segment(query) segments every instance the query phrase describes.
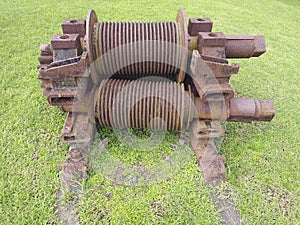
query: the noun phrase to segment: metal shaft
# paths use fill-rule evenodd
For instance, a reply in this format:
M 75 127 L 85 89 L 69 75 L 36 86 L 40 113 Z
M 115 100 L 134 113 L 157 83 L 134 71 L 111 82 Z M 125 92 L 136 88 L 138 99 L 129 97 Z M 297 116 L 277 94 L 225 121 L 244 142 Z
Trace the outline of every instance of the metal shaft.
M 183 84 L 180 85 L 174 82 L 137 80 L 136 81 L 124 80 L 108 79 L 102 81 L 96 93 L 96 103 L 95 107 L 96 117 L 101 126 L 119 128 L 147 128 L 156 129 L 179 130 L 188 128 L 189 122 L 193 119 L 205 119 L 209 120 L 214 119 L 221 120 L 250 122 L 255 120 L 264 121 L 271 121 L 275 113 L 273 102 L 241 98 L 232 98 L 228 105 L 225 101 L 204 101 L 199 98 L 194 98 L 190 91 L 185 91 Z

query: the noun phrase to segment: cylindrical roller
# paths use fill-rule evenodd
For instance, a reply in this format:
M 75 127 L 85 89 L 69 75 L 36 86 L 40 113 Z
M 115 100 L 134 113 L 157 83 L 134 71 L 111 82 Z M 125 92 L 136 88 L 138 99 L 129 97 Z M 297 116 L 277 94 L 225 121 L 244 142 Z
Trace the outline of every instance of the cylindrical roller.
M 96 66 L 98 74 L 110 75 L 115 74 L 122 78 L 129 74 L 134 75 L 138 78 L 138 76 L 157 74 L 178 74 L 181 61 L 181 38 L 178 34 L 180 31 L 177 24 L 175 22 L 153 23 L 144 23 L 122 22 L 117 23 L 111 22 L 104 22 L 100 23 L 96 23 L 93 31 L 98 32 L 94 36 L 96 39 L 94 49 L 96 49 Z
M 177 16 L 176 22 L 101 22 L 97 22 L 97 18 L 94 11 L 90 11 L 87 20 L 87 48 L 89 53 L 90 63 L 95 62 L 96 71 L 93 75 L 94 82 L 100 79 L 94 76 L 110 77 L 112 74 L 116 78 L 126 78 L 130 75 L 136 79 L 142 77 L 152 75 L 162 75 L 167 74 L 172 77 L 176 77 L 178 82 L 183 82 L 185 69 L 187 58 L 187 49 L 188 45 L 186 21 L 184 12 L 180 9 Z
M 228 120 L 229 121 L 233 121 L 250 122 L 255 120 L 262 121 L 271 121 L 275 115 L 275 112 L 274 105 L 273 101 L 265 100 L 258 100 L 246 98 L 233 98 L 230 102 L 230 116 Z
M 159 81 L 151 81 L 139 80 L 135 81 L 108 79 L 102 81 L 96 94 L 97 95 L 95 109 L 97 119 L 101 126 L 119 128 L 145 128 L 156 129 L 179 130 L 186 129 L 192 118 L 190 118 L 192 114 L 191 111 L 193 108 L 190 92 L 185 92 L 183 86 L 173 82 Z

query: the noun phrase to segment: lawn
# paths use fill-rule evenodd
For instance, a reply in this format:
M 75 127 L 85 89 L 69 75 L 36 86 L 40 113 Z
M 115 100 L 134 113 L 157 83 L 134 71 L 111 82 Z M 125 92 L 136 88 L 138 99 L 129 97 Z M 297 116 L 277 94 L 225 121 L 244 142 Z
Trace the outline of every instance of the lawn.
M 226 128 L 227 135 L 220 150 L 227 158 L 227 165 L 228 182 L 224 185 L 229 188 L 245 224 L 299 224 L 300 216 L 300 83 L 299 75 L 300 5 L 299 0 L 275 1 L 270 0 L 254 1 L 239 1 L 235 0 L 217 1 L 158 1 L 154 0 L 142 1 L 52 1 L 30 1 L 0 1 L 0 72 L 0 163 L 0 224 L 56 224 L 56 196 L 60 183 L 60 174 L 57 170 L 57 163 L 66 160 L 68 145 L 61 143 L 59 137 L 66 116 L 56 108 L 49 106 L 39 87 L 40 82 L 37 78 L 37 69 L 40 44 L 49 42 L 53 33 L 61 33 L 60 25 L 64 19 L 85 18 L 89 9 L 94 9 L 100 21 L 163 21 L 174 20 L 178 9 L 183 7 L 188 17 L 210 17 L 214 22 L 214 31 L 221 31 L 227 34 L 265 34 L 267 51 L 262 57 L 245 60 L 230 60 L 241 65 L 239 74 L 232 77 L 231 84 L 239 96 L 274 100 L 277 114 L 271 123 L 227 123 Z M 190 149 L 186 163 L 167 180 L 158 184 L 151 184 L 147 186 L 119 186 L 114 184 L 101 173 L 89 172 L 89 179 L 82 184 L 84 191 L 79 205 L 81 224 L 220 224 L 220 219 L 209 196 L 209 189 L 205 184 Z M 129 149 L 122 149 L 117 143 L 112 143 L 110 151 L 117 157 L 121 156 L 129 163 L 135 163 L 141 158 L 147 161 L 149 156 Z M 176 142 L 173 133 L 167 133 L 168 137 L 150 159 L 155 161 L 162 154 L 169 154 L 171 143 Z M 110 131 L 102 131 L 102 134 L 113 136 Z

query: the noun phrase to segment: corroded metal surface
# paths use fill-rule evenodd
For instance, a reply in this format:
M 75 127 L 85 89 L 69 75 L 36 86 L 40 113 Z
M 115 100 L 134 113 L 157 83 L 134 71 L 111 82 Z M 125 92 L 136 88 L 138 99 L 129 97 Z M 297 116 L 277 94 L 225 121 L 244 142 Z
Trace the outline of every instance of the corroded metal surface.
M 264 36 L 262 35 L 225 35 L 226 41 L 225 49 L 225 53 L 227 58 L 244 58 L 257 57 L 264 53 L 266 51 L 265 40 Z
M 154 23 L 144 23 L 122 22 L 118 23 L 110 22 L 97 23 L 96 33 L 97 31 L 94 49 L 96 49 L 96 58 L 100 59 L 96 62 L 98 74 L 110 75 L 115 74 L 122 78 L 126 78 L 126 74 L 133 74 L 139 79 L 140 75 L 145 76 L 155 74 L 171 74 L 175 75 L 179 72 L 181 57 L 181 49 L 173 47 L 181 44 L 178 25 L 174 22 Z M 173 43 L 174 45 L 169 45 L 166 43 Z M 163 62 L 167 59 L 168 64 Z
M 96 94 L 95 117 L 98 119 L 100 126 L 119 128 L 145 128 L 175 130 L 181 130 L 187 127 L 192 119 L 212 119 L 249 122 L 256 120 L 265 121 L 270 121 L 274 115 L 273 105 L 269 102 L 250 99 L 231 98 L 226 102 L 226 97 L 222 100 L 195 98 L 190 92 L 186 92 L 183 85 L 179 85 L 173 82 L 157 81 L 149 81 L 139 80 L 135 81 L 125 80 L 108 79 L 101 82 Z M 215 90 L 215 93 L 224 95 L 225 92 L 222 85 L 220 90 Z
M 275 114 L 274 105 L 272 101 L 264 100 L 258 100 L 246 98 L 237 98 L 235 99 L 231 99 L 230 102 L 230 117 L 228 118 L 228 122 L 229 121 L 250 122 L 255 120 L 262 121 L 271 121 L 273 118 Z
M 218 148 L 217 150 L 216 144 L 224 135 L 224 128 L 222 124 L 218 121 L 207 121 L 195 119 L 192 122 L 191 129 L 190 140 L 196 156 L 199 166 L 202 170 L 203 178 L 210 187 L 210 194 L 216 209 L 220 212 L 220 215 L 223 220 L 221 224 L 242 224 L 242 220 L 240 216 L 239 212 L 235 204 L 230 197 L 230 190 L 226 189 L 221 192 L 215 188 L 226 180 L 226 166 L 225 168 L 226 158 L 220 154 Z
M 213 23 L 210 18 L 191 18 L 189 19 L 188 28 L 188 34 L 191 36 L 198 36 L 196 35 L 200 32 L 211 32 L 212 30 Z
M 144 81 L 140 80 L 136 81 L 122 80 L 116 80 L 110 79 L 102 81 L 99 88 L 97 100 L 95 108 L 96 110 L 96 116 L 101 126 L 104 126 L 120 128 L 128 128 L 126 127 L 139 128 L 164 129 L 171 130 L 182 130 L 183 128 L 187 128 L 191 119 L 192 103 L 190 93 L 184 91 L 184 87 L 174 82 L 164 82 Z
M 186 19 L 183 9 L 179 11 L 175 22 L 122 22 L 105 22 L 97 23 L 95 14 L 91 11 L 89 12 L 87 25 L 88 27 L 87 39 L 88 39 L 87 47 L 90 58 L 90 62 L 95 62 L 97 74 L 93 76 L 114 75 L 120 78 L 127 78 L 133 75 L 137 78 L 152 75 L 160 75 L 165 74 L 177 76 L 177 82 L 182 82 L 184 79 L 187 60 L 187 49 L 188 43 Z M 93 80 L 99 80 L 99 78 L 94 77 Z
M 188 47 L 188 38 L 187 21 L 185 13 L 181 8 L 178 12 L 176 19 L 177 24 L 180 28 L 180 31 L 179 36 L 181 40 L 181 44 L 179 45 L 181 50 L 181 61 L 180 70 L 176 78 L 177 78 L 177 82 L 182 82 L 184 81 L 187 63 Z
M 44 94 L 50 105 L 57 106 L 68 114 L 61 136 L 62 141 L 71 143 L 67 162 L 59 164 L 62 174 L 62 186 L 76 193 L 79 187 L 73 184 L 86 177 L 85 157 L 93 140 L 96 127 L 141 128 L 176 130 L 188 129 L 190 133 L 190 140 L 206 183 L 215 186 L 226 180 L 225 157 L 219 154 L 216 143 L 222 139 L 225 133 L 222 121 L 238 122 L 271 121 L 275 115 L 274 104 L 270 101 L 234 97 L 234 91 L 229 83 L 231 75 L 238 73 L 240 67 L 237 63 L 230 64 L 227 59 L 258 57 L 266 51 L 264 35 L 229 35 L 212 31 L 213 22 L 208 18 L 190 18 L 188 24 L 184 11 L 179 9 L 175 22 L 99 22 L 94 11 L 90 10 L 86 19 L 65 20 L 62 25 L 63 34 L 54 34 L 50 44 L 41 44 L 38 70 Z M 241 219 L 231 202 L 220 198 L 213 192 L 212 197 L 218 209 L 228 208 L 227 212 L 221 212 L 222 218 L 227 222 L 241 223 Z M 148 76 L 156 77 L 152 81 Z M 73 205 L 68 212 L 73 212 Z M 73 220 L 78 221 L 76 215 Z

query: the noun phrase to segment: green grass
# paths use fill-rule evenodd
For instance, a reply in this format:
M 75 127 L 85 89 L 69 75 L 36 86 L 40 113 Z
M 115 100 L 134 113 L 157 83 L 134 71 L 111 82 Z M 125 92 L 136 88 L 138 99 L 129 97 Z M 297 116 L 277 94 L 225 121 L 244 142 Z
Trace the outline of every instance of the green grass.
M 40 44 L 49 42 L 53 33 L 61 33 L 60 23 L 66 19 L 86 18 L 87 10 L 93 8 L 96 12 L 99 20 L 136 21 L 147 21 L 174 20 L 178 9 L 184 8 L 188 17 L 210 17 L 214 22 L 214 31 L 222 31 L 226 33 L 265 34 L 268 51 L 261 57 L 248 60 L 231 60 L 241 64 L 239 75 L 232 77 L 231 84 L 240 96 L 274 100 L 277 113 L 272 123 L 227 124 L 226 136 L 221 150 L 227 159 L 228 186 L 232 191 L 232 195 L 246 224 L 299 224 L 300 218 L 299 206 L 300 202 L 300 156 L 300 118 L 299 39 L 300 5 L 298 0 L 282 1 L 238 1 L 234 0 L 218 1 L 131 1 L 64 1 L 60 2 L 40 1 L 0 1 L 0 72 L 0 163 L 0 224 L 49 224 L 58 222 L 55 215 L 56 195 L 60 182 L 60 175 L 57 171 L 57 162 L 64 161 L 69 147 L 58 140 L 65 116 L 57 109 L 48 105 L 40 90 L 36 67 Z M 191 157 L 188 162 L 167 181 L 145 187 L 125 187 L 116 185 L 98 173 L 92 174 L 84 184 L 83 198 L 80 204 L 80 215 L 82 224 L 110 223 L 115 224 L 153 224 L 218 224 L 220 220 L 209 197 L 209 189 L 204 184 L 201 174 L 196 166 L 195 159 Z M 158 160 L 161 154 L 171 154 L 171 148 L 161 149 L 152 156 L 128 150 L 118 152 L 118 146 L 112 146 L 111 153 L 116 157 L 122 156 L 126 162 L 137 162 L 141 160 Z

